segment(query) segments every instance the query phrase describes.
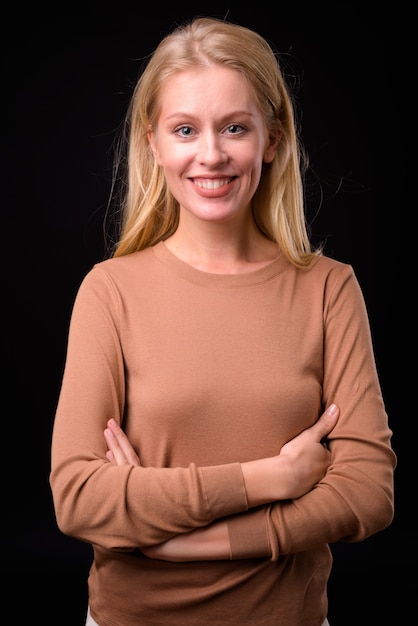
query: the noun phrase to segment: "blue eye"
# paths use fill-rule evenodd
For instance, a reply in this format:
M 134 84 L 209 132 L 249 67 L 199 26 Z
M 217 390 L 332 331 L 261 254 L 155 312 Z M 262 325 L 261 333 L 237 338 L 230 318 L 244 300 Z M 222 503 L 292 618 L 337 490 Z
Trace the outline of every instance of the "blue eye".
M 192 136 L 193 132 L 193 129 L 189 126 L 183 126 L 175 130 L 175 133 L 178 134 L 183 137 L 188 137 Z
M 246 131 L 245 127 L 240 124 L 231 124 L 227 127 L 226 131 L 230 134 L 239 134 Z

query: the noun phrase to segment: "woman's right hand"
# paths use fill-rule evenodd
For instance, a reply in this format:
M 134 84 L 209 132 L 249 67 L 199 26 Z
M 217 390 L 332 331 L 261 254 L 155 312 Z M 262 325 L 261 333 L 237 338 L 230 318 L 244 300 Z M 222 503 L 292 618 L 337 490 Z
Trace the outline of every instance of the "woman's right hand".
M 323 441 L 333 429 L 339 417 L 339 407 L 332 403 L 314 425 L 302 432 L 284 445 L 277 456 L 244 463 L 242 466 L 249 507 L 253 507 L 270 502 L 279 500 L 294 499 L 300 497 L 312 489 L 325 475 L 331 462 L 331 453 Z
M 134 449 L 126 434 L 114 419 L 110 419 L 107 424 L 107 427 L 104 431 L 104 437 L 108 448 L 106 452 L 106 457 L 111 464 L 117 466 L 128 464 L 136 467 L 141 465 L 139 456 Z

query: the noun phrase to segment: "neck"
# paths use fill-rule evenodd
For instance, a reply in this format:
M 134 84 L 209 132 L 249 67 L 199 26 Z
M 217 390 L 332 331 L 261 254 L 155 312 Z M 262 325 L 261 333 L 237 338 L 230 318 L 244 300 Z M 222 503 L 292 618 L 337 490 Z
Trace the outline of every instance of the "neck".
M 200 227 L 195 229 L 186 228 L 180 223 L 176 232 L 164 242 L 171 252 L 183 261 L 199 270 L 214 273 L 231 274 L 242 273 L 259 268 L 273 261 L 279 254 L 279 246 L 263 235 L 253 221 L 246 228 L 238 230 L 236 225 L 216 224 L 204 224 Z

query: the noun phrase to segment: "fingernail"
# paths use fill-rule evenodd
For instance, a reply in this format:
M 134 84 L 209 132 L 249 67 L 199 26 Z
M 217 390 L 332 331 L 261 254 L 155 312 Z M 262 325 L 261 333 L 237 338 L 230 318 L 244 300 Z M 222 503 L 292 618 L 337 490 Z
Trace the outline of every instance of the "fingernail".
M 337 409 L 337 405 L 333 403 L 326 409 L 326 413 L 330 415 L 334 415 L 336 413 Z

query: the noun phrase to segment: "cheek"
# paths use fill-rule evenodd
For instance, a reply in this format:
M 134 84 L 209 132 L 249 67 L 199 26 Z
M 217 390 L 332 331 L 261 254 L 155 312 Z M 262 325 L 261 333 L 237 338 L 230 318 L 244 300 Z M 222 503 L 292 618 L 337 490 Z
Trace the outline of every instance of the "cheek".
M 169 176 L 170 173 L 180 175 L 189 165 L 193 160 L 193 153 L 184 146 L 173 145 L 169 145 L 158 153 L 158 163 Z
M 242 165 L 243 171 L 251 172 L 252 178 L 259 178 L 261 174 L 263 163 L 263 157 L 264 157 L 263 153 L 260 148 L 256 153 L 249 154 L 247 159 L 242 160 Z
M 157 134 L 155 134 L 149 137 L 149 141 L 156 163 L 164 169 L 168 168 L 172 169 L 182 159 L 180 146 L 167 139 L 164 135 L 162 137 Z
M 263 155 L 261 151 L 257 158 L 248 163 L 248 169 L 251 173 L 250 174 L 250 185 L 253 193 L 255 192 L 259 184 L 261 177 L 263 166 Z
M 241 166 L 243 170 L 258 170 L 262 167 L 265 151 L 265 146 L 258 143 L 253 143 L 245 146 L 241 145 L 241 146 L 238 145 L 233 157 L 236 162 Z

